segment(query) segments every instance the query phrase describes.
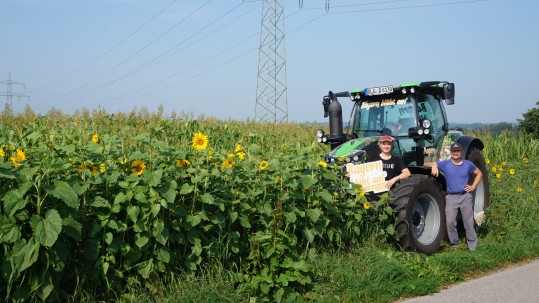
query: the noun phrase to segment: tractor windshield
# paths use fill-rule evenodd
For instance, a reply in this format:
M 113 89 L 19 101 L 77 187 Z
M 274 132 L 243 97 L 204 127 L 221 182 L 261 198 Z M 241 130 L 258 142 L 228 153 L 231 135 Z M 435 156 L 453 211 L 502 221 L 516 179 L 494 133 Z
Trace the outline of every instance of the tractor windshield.
M 389 134 L 397 139 L 396 146 L 393 150 L 394 153 L 402 157 L 406 164 L 416 164 L 418 154 L 422 154 L 419 149 L 439 150 L 438 146 L 447 129 L 445 114 L 440 100 L 429 94 L 417 94 L 413 95 L 405 96 L 400 99 L 388 97 L 387 96 L 359 102 L 356 105 L 353 123 L 353 132 L 356 137 L 364 137 L 379 136 L 383 134 Z M 410 138 L 408 133 L 409 129 L 420 126 L 424 120 L 431 120 L 430 134 L 423 139 L 417 142 Z
M 381 99 L 370 101 L 366 101 L 359 103 L 356 111 L 354 125 L 354 133 L 359 137 L 377 136 L 381 134 L 388 134 L 394 136 L 408 136 L 408 128 L 417 126 L 416 112 L 414 104 L 414 97 L 410 96 L 403 99 Z

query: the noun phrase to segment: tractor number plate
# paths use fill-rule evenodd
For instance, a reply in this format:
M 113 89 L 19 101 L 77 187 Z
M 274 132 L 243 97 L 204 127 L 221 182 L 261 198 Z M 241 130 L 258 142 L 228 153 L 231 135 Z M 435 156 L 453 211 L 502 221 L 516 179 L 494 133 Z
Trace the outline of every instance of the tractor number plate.
M 379 87 L 367 88 L 365 91 L 365 95 L 374 96 L 372 95 L 377 95 L 388 94 L 393 93 L 393 86 L 383 86 Z

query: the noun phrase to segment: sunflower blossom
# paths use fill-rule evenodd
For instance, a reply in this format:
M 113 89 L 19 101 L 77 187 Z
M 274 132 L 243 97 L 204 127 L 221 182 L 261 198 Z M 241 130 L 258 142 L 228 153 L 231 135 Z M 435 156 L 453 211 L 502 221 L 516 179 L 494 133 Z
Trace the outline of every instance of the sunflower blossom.
M 91 141 L 95 143 L 97 143 L 99 140 L 99 136 L 96 134 L 95 133 L 92 137 Z
M 99 170 L 102 174 L 103 173 L 106 171 L 106 165 L 107 164 L 104 163 L 100 164 L 100 166 Z
M 539 185 L 539 180 L 534 180 L 534 184 L 535 186 Z
M 245 152 L 244 152 L 240 150 L 241 151 L 237 151 L 236 153 L 237 157 L 241 160 L 244 160 L 245 158 L 245 154 L 246 156 Z
M 496 167 L 492 167 L 492 172 L 496 172 L 497 170 L 497 168 Z
M 243 148 L 241 144 L 237 144 L 234 151 L 236 153 L 243 150 Z
M 499 178 L 497 179 L 501 178 L 501 174 L 497 173 L 499 174 L 496 174 L 496 178 Z
M 486 163 L 487 165 L 490 164 L 490 159 L 486 159 Z
M 325 168 L 327 168 L 327 164 L 326 162 L 321 160 L 321 161 L 318 162 L 317 165 L 318 166 Z
M 223 160 L 222 167 L 225 168 L 232 168 L 236 163 L 235 159 L 235 155 L 233 153 L 229 153 L 225 159 Z
M 200 132 L 196 132 L 194 136 L 192 146 L 197 150 L 202 150 L 207 148 L 209 140 L 207 135 L 204 134 Z
M 270 164 L 266 161 L 262 161 L 259 166 L 260 170 L 265 170 L 269 165 Z
M 510 172 L 508 172 L 512 175 L 516 174 L 515 173 L 515 169 L 510 169 Z
M 132 172 L 133 173 L 138 175 L 141 176 L 146 167 L 146 164 L 141 160 L 136 160 L 131 164 Z
M 371 207 L 371 203 L 369 202 L 365 202 L 364 204 L 363 202 L 363 206 L 365 209 L 369 209 Z
M 22 162 L 26 160 L 27 159 L 25 154 L 22 150 L 18 149 L 17 148 L 15 156 L 11 157 L 10 159 L 14 166 L 20 166 Z
M 517 192 L 522 193 L 523 189 L 520 187 L 518 187 L 517 190 Z
M 179 159 L 181 160 L 176 160 L 176 165 L 178 168 L 187 167 L 191 165 L 190 161 L 189 161 L 185 159 Z
M 5 154 L 4 150 L 0 147 L 0 157 L 4 157 L 5 155 Z

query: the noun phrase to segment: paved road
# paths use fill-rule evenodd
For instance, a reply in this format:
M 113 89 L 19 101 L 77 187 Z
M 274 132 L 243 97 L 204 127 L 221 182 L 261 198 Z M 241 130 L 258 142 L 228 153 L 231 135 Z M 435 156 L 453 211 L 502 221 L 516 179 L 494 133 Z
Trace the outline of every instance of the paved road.
M 479 278 L 457 284 L 432 295 L 414 298 L 398 301 L 400 303 L 502 303 L 539 303 L 539 259 L 519 264 L 487 275 Z

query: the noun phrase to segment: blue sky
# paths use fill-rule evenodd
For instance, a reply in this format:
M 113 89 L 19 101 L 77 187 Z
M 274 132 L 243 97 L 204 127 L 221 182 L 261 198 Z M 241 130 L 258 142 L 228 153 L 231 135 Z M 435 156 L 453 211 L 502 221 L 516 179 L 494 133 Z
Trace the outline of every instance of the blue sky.
M 26 85 L 12 85 L 12 91 L 30 98 L 13 99 L 13 108 L 18 112 L 28 103 L 36 112 L 45 113 L 53 107 L 70 114 L 83 107 L 90 109 L 103 108 L 110 113 L 145 108 L 155 112 L 160 104 L 165 112 L 239 120 L 254 119 L 256 94 L 262 1 L 220 0 L 91 0 L 0 0 L 0 82 L 0 94 L 7 93 L 7 78 Z M 539 100 L 537 85 L 539 70 L 539 1 L 525 0 L 518 1 L 500 0 L 474 1 L 440 0 L 329 0 L 329 12 L 325 8 L 327 0 L 288 0 L 285 5 L 286 56 L 288 120 L 294 122 L 323 121 L 322 97 L 330 91 L 346 91 L 376 86 L 435 80 L 454 81 L 456 88 L 455 105 L 447 107 L 450 122 L 465 123 L 515 122 Z M 353 104 L 343 99 L 343 112 L 346 121 Z M 7 101 L 5 96 L 0 96 L 0 105 Z

